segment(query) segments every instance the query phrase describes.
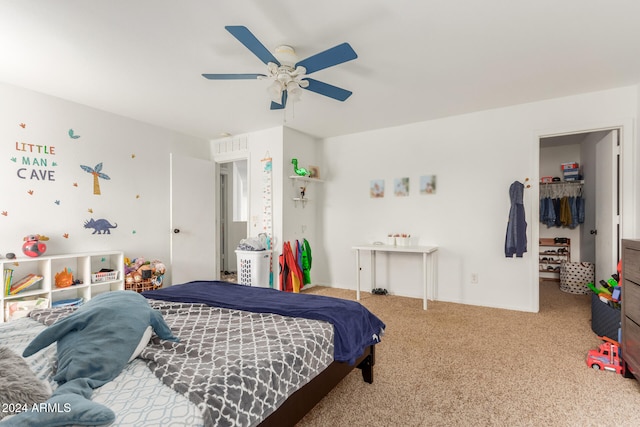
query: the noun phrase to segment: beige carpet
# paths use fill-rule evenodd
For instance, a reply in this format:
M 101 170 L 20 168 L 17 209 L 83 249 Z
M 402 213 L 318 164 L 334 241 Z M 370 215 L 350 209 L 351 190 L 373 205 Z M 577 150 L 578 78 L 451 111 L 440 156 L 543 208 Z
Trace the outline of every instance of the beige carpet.
M 601 343 L 590 327 L 590 296 L 562 293 L 557 283 L 541 284 L 539 314 L 429 301 L 428 311 L 422 311 L 422 299 L 364 294 L 361 303 L 386 323 L 387 331 L 377 348 L 373 384 L 364 383 L 358 369 L 354 370 L 299 423 L 299 427 L 386 426 L 640 426 L 640 386 L 636 381 L 611 372 L 596 371 L 586 366 L 586 352 Z M 313 286 L 307 292 L 355 300 L 355 291 Z

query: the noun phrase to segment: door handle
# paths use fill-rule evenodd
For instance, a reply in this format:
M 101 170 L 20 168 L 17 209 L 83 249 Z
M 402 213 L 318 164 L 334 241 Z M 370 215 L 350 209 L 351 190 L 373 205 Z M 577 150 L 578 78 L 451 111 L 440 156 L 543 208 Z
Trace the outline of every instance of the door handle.
M 590 230 L 590 234 L 595 235 L 597 235 L 597 230 Z
M 180 233 L 180 229 L 176 228 L 172 231 L 176 234 Z

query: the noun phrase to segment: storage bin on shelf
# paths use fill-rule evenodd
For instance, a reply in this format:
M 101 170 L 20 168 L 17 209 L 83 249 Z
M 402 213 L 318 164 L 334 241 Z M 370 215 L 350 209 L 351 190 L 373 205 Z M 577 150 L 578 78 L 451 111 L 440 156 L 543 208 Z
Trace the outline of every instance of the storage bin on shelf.
M 125 290 L 131 290 L 139 293 L 141 292 L 155 290 L 162 287 L 164 274 L 166 273 L 166 267 L 162 261 L 156 259 L 148 262 L 144 257 L 139 257 L 131 259 L 127 257 L 124 259 L 125 285 Z
M 148 279 L 144 279 L 137 281 L 125 281 L 125 289 L 134 291 L 140 293 L 145 291 L 149 291 L 159 289 L 162 285 L 163 275 L 159 275 L 157 276 L 153 276 Z
M 91 282 L 93 283 L 97 283 L 117 280 L 118 279 L 119 271 L 115 270 L 117 271 L 102 272 L 98 272 L 91 275 Z
M 237 279 L 239 284 L 251 286 L 265 287 L 269 287 L 269 280 L 270 270 L 269 265 L 271 257 L 271 250 L 250 251 L 236 250 L 237 262 Z

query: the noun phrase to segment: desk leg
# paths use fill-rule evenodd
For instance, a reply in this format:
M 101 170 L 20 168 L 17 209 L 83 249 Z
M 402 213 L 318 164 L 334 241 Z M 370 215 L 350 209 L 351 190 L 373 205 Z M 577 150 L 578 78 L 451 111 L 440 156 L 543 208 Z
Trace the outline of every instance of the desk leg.
M 375 288 L 376 282 L 376 270 L 375 265 L 376 261 L 376 251 L 372 249 L 371 254 L 371 281 L 369 290 L 370 292 Z
M 425 252 L 424 254 L 423 252 L 423 309 L 427 311 L 427 297 L 428 277 L 428 273 L 431 271 L 428 271 L 428 260 L 429 254 Z
M 361 272 L 360 267 L 360 253 L 359 249 L 355 249 L 356 255 L 356 299 L 360 301 L 360 276 Z
M 437 300 L 437 266 L 438 264 L 437 260 L 439 252 L 435 251 L 429 254 L 429 278 L 430 284 L 429 284 L 431 292 L 431 297 L 433 301 Z

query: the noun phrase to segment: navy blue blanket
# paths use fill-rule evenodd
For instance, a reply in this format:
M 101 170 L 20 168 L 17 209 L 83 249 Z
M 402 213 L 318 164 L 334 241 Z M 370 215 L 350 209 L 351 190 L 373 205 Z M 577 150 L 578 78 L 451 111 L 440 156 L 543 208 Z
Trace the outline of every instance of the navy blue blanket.
M 385 327 L 384 323 L 358 302 L 325 296 L 284 292 L 269 288 L 252 287 L 216 281 L 196 281 L 172 286 L 152 291 L 146 291 L 141 294 L 150 299 L 189 303 L 201 303 L 218 307 L 260 313 L 272 313 L 287 316 L 326 321 L 334 325 L 334 360 L 354 364 L 357 358 L 362 355 L 366 347 L 378 343 Z

